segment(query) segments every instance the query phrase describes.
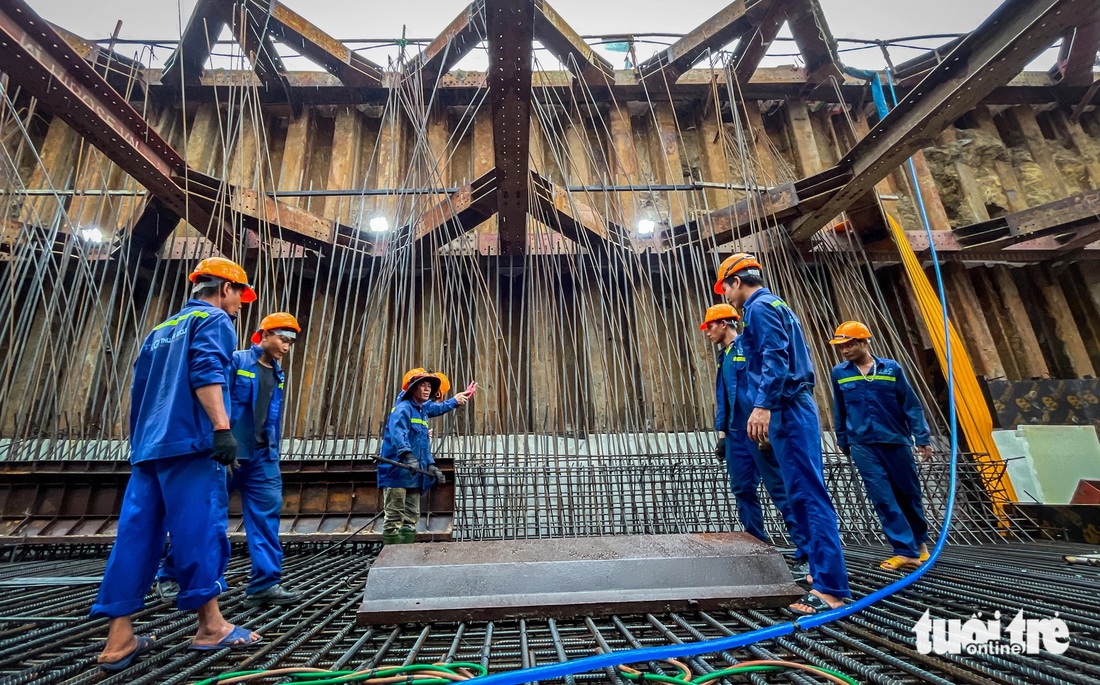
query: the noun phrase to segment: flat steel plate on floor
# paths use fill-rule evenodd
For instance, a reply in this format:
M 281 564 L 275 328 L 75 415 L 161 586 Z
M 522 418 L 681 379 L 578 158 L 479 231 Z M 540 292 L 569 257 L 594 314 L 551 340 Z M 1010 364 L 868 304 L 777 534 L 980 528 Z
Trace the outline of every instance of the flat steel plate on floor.
M 786 606 L 804 593 L 794 581 L 780 553 L 745 533 L 693 534 L 406 544 L 385 546 L 371 567 L 357 621 L 363 625 L 444 621 L 489 620 L 534 616 L 550 618 L 733 608 L 760 608 Z

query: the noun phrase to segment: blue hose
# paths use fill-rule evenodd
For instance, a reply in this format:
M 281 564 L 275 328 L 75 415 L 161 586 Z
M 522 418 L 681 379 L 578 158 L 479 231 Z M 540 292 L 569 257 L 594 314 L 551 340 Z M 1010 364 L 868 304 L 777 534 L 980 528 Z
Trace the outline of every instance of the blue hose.
M 796 631 L 815 628 L 855 614 L 915 583 L 936 563 L 945 545 L 954 509 L 958 444 L 953 374 L 951 370 L 952 353 L 944 285 L 929 222 L 918 183 L 914 164 L 911 158 L 908 163 L 923 224 L 929 240 L 931 257 L 942 311 L 945 339 L 948 388 L 948 421 L 950 440 L 950 476 L 944 520 L 940 535 L 928 561 L 906 576 L 858 600 L 839 608 L 735 635 L 704 641 L 612 652 L 589 657 L 483 676 L 473 679 L 478 685 L 519 685 L 541 680 L 553 679 L 625 664 L 691 656 L 739 648 L 792 634 Z M 881 120 L 888 112 L 884 90 L 876 73 L 860 72 L 870 80 L 876 108 Z M 897 102 L 892 78 L 887 70 L 887 81 L 894 106 Z

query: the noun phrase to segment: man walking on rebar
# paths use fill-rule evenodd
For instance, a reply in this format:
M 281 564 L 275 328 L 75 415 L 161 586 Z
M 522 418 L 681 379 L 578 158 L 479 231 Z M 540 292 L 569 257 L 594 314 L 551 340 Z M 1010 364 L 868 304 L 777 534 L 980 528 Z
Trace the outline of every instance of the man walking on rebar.
M 382 460 L 378 466 L 378 485 L 383 488 L 383 544 L 411 543 L 415 541 L 416 527 L 420 514 L 420 497 L 434 484 L 446 484 L 445 476 L 435 463 L 431 453 L 428 419 L 454 411 L 456 407 L 465 405 L 476 389 L 476 383 L 471 383 L 465 391 L 440 402 L 430 401 L 438 395 L 443 380 L 440 375 L 418 367 L 406 373 L 403 379 L 402 388 L 387 423 L 381 453 Z
M 762 451 L 755 442 L 748 440 L 745 426 L 751 407 L 747 390 L 746 361 L 734 326 L 740 318 L 730 304 L 718 304 L 709 308 L 700 327 L 710 341 L 719 347 L 720 353 L 716 378 L 716 430 L 719 436 L 715 452 L 716 457 L 727 469 L 731 490 L 735 497 L 739 517 L 745 531 L 764 542 L 772 542 L 765 528 L 758 492 L 759 484 L 762 480 L 781 514 L 798 548 L 797 561 L 805 559 L 801 543 L 802 537 L 795 523 L 778 463 L 772 450 Z
M 257 299 L 242 267 L 225 258 L 212 258 L 201 261 L 189 278 L 194 284 L 193 295 L 180 312 L 155 327 L 144 341 L 134 366 L 129 423 L 132 473 L 124 495 L 116 538 L 90 617 L 109 617 L 108 639 L 97 660 L 103 670 L 114 673 L 130 666 L 140 654 L 154 647 L 155 636 L 135 636 L 130 616 L 144 607 L 144 597 L 153 580 L 169 533 L 179 569 L 180 592 L 176 604 L 183 611 L 197 611 L 198 627 L 190 648 L 208 650 L 257 644 L 262 637 L 223 619 L 216 597 L 227 588 L 223 576 L 228 560 L 226 470 L 237 458 L 237 444 L 229 427 L 228 375 L 237 338 L 232 320 L 243 303 Z
M 851 457 L 861 476 L 894 554 L 879 565 L 884 570 L 915 569 L 928 558 L 928 525 L 922 509 L 920 484 L 913 453 L 914 444 L 924 460 L 931 456 L 930 435 L 920 400 L 908 382 L 903 369 L 895 360 L 873 356 L 870 346 L 871 332 L 864 323 L 848 320 L 838 327 L 829 344 L 835 345 L 846 361 L 837 364 L 832 371 L 835 429 L 839 449 Z
M 279 453 L 285 378 L 279 362 L 289 351 L 301 329 L 295 317 L 284 311 L 265 316 L 251 338 L 251 349 L 235 351 L 229 377 L 231 403 L 230 418 L 233 434 L 238 444 L 238 464 L 230 474 L 227 485 L 229 492 L 239 490 L 251 564 L 250 578 L 244 599 L 246 605 L 289 605 L 301 600 L 301 595 L 282 586 L 282 550 L 279 538 L 280 515 L 283 501 Z M 172 597 L 178 591 L 177 572 L 174 551 L 170 548 L 157 579 L 157 592 L 163 597 Z
M 816 404 L 813 397 L 814 371 L 800 322 L 788 306 L 763 286 L 763 269 L 753 254 L 739 253 L 724 260 L 719 268 L 714 291 L 743 312 L 743 327 L 740 342 L 747 365 L 748 391 L 753 400 L 746 427 L 749 439 L 758 443 L 770 440 L 781 471 L 797 527 L 805 532 L 813 589 L 788 608 L 796 614 L 809 615 L 841 606 L 850 593 L 835 511 L 824 482 L 820 426 Z

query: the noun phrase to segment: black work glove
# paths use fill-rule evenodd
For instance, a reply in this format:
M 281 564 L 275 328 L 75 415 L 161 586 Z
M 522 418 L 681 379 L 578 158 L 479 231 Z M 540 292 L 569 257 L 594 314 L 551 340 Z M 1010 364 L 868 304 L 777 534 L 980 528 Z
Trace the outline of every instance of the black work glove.
M 851 455 L 851 450 L 850 446 L 845 445 L 840 447 L 840 450 L 844 455 L 849 456 Z
M 443 485 L 446 483 L 446 479 L 442 471 L 434 464 L 427 467 L 428 473 L 433 477 L 438 485 Z
M 238 446 L 237 442 L 230 429 L 219 429 L 214 431 L 213 450 L 213 459 L 224 466 L 228 467 L 232 467 L 237 460 Z
M 398 455 L 398 461 L 402 463 L 405 467 L 419 472 L 419 462 L 412 452 L 404 452 Z
M 726 448 L 725 437 L 719 437 L 717 441 L 714 453 L 717 459 L 720 463 L 725 464 L 726 458 Z

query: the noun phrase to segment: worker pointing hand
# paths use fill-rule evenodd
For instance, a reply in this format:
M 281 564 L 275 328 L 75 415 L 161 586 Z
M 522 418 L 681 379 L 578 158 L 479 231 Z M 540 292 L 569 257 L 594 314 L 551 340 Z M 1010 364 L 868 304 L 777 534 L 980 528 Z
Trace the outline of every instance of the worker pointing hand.
M 477 386 L 476 382 L 471 382 L 465 391 L 456 394 L 454 397 L 456 404 L 463 407 L 473 395 L 476 392 Z

